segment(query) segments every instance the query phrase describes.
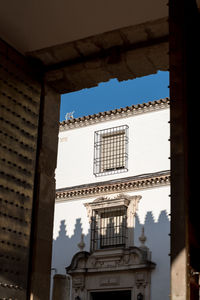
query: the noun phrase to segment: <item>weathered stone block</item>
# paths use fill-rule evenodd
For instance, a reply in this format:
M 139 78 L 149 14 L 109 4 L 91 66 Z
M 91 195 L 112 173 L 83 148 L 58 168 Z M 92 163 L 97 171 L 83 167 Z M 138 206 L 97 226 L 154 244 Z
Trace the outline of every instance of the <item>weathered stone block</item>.
M 70 298 L 70 282 L 69 278 L 65 275 L 59 274 L 55 274 L 53 280 L 53 300 L 69 300 Z
M 69 61 L 74 59 L 80 56 L 80 54 L 77 48 L 75 43 L 71 43 L 64 45 L 56 46 L 53 50 L 54 61 L 57 63 L 63 61 Z
M 52 208 L 51 205 L 54 205 L 55 191 L 55 181 L 54 176 L 50 177 L 44 173 L 41 173 L 40 176 L 40 187 L 39 196 L 41 200 L 39 204 L 39 205 L 41 208 L 42 209 L 48 210 L 47 206 L 51 207 L 48 209 Z M 44 220 L 42 219 L 40 220 L 42 220 L 41 222 Z
M 94 42 L 92 38 L 86 38 L 88 39 L 83 39 L 75 42 L 76 48 L 79 49 L 80 53 L 81 53 L 85 56 L 88 56 L 98 52 L 100 49 Z
M 136 44 L 140 42 L 146 41 L 147 39 L 147 34 L 144 29 L 144 26 L 142 25 L 137 25 L 134 27 L 134 31 L 132 27 L 128 27 L 120 29 L 120 33 L 125 37 L 130 44 Z
M 148 59 L 146 49 L 142 51 L 141 49 L 139 49 L 135 50 L 126 52 L 125 57 L 127 64 L 129 68 L 134 75 L 134 77 L 138 77 L 143 76 L 150 74 L 156 73 L 157 70 L 150 60 Z
M 168 69 L 169 63 L 169 59 L 168 50 L 169 52 L 168 46 L 168 42 L 164 43 L 147 48 L 147 55 L 148 59 L 152 62 L 156 69 L 163 70 L 167 71 Z
M 101 49 L 108 49 L 115 46 L 120 46 L 124 44 L 124 42 L 120 33 L 116 30 L 117 31 L 113 31 L 96 36 L 92 38 L 96 46 L 97 46 Z

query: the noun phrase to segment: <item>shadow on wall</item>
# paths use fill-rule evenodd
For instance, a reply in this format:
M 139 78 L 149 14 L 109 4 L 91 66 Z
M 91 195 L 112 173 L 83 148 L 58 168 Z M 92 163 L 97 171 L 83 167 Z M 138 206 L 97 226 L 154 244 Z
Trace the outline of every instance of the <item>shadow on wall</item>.
M 52 264 L 52 268 L 56 268 L 56 273 L 62 274 L 66 274 L 65 269 L 71 262 L 71 260 L 75 253 L 79 252 L 80 250 L 78 246 L 81 240 L 81 236 L 83 232 L 82 224 L 81 223 L 81 219 L 79 218 L 80 219 L 76 219 L 75 230 L 74 228 L 74 233 L 70 238 L 67 234 L 67 229 L 66 224 L 64 219 L 60 223 L 60 229 L 58 237 L 53 242 Z M 90 232 L 87 233 L 89 234 L 84 235 L 85 251 L 89 251 L 90 245 Z
M 135 245 L 140 246 L 139 237 L 141 234 L 142 227 L 144 226 L 145 230 L 145 235 L 147 238 L 146 245 L 152 253 L 152 261 L 156 263 L 156 269 L 152 272 L 151 281 L 151 299 L 158 300 L 168 300 L 170 292 L 170 255 L 169 257 L 170 249 L 170 235 L 169 237 L 170 229 L 170 223 L 167 212 L 165 210 L 161 211 L 157 222 L 155 222 L 152 212 L 147 212 L 144 225 L 140 224 L 138 216 L 136 216 L 135 222 L 134 237 Z
M 160 212 L 159 219 L 155 222 L 152 212 L 147 212 L 144 224 L 141 223 L 137 214 L 135 218 L 134 239 L 134 245 L 139 247 L 141 244 L 139 240 L 143 226 L 145 230 L 144 233 L 146 237 L 146 245 L 152 253 L 152 261 L 156 263 L 156 267 L 151 276 L 151 298 L 155 300 L 168 300 L 170 292 L 170 259 L 169 255 L 170 249 L 170 239 L 169 235 L 170 231 L 170 222 L 166 211 L 164 210 Z M 80 243 L 83 230 L 81 222 L 81 219 L 76 219 L 74 233 L 70 238 L 67 234 L 67 227 L 64 219 L 61 221 L 59 235 L 56 240 L 53 240 L 53 245 L 52 268 L 56 268 L 56 273 L 61 274 L 66 274 L 65 267 L 69 266 L 72 258 L 74 254 L 80 251 L 78 244 Z M 84 234 L 85 251 L 89 251 L 90 247 L 90 230 L 85 236 Z
M 152 253 L 152 261 L 157 263 L 161 263 L 164 257 L 169 259 L 170 243 L 169 235 L 170 229 L 170 222 L 166 211 L 161 211 L 157 222 L 155 222 L 152 212 L 148 211 L 146 215 L 144 224 L 140 223 L 138 215 L 136 215 L 135 219 L 134 238 L 134 242 L 135 246 L 140 246 L 139 238 L 141 234 L 143 225 L 145 229 L 145 236 L 147 237 L 146 244 L 149 248 Z M 65 274 L 65 268 L 69 265 L 74 254 L 80 251 L 78 244 L 80 243 L 83 230 L 80 217 L 79 219 L 76 219 L 74 233 L 70 238 L 67 234 L 67 228 L 66 221 L 63 219 L 60 223 L 60 229 L 58 237 L 53 242 L 52 268 L 56 268 L 56 272 L 60 274 Z M 84 241 L 85 245 L 84 251 L 89 251 L 90 247 L 90 230 L 84 237 Z

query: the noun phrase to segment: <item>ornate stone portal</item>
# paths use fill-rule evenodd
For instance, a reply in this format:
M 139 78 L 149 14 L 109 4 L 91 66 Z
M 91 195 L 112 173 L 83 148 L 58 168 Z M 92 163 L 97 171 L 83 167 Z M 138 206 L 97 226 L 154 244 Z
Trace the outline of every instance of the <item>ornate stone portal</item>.
M 66 269 L 67 273 L 72 276 L 72 299 L 87 300 L 92 300 L 95 293 L 114 291 L 130 291 L 130 295 L 129 300 L 137 300 L 139 299 L 150 300 L 151 270 L 155 268 L 155 263 L 151 262 L 151 254 L 149 250 L 145 245 L 146 238 L 144 234 L 144 229 L 143 227 L 140 239 L 141 245 L 140 247 L 133 247 L 133 238 L 130 238 L 130 231 L 132 234 L 134 230 L 128 230 L 129 225 L 133 229 L 134 221 L 133 219 L 137 208 L 137 203 L 141 197 L 137 196 L 129 197 L 123 194 L 113 198 L 97 198 L 94 202 L 86 204 L 89 217 L 91 218 L 93 209 L 101 212 L 102 207 L 107 209 L 125 206 L 127 215 L 127 241 L 123 246 L 100 248 L 90 252 L 82 251 L 75 254 L 70 265 Z

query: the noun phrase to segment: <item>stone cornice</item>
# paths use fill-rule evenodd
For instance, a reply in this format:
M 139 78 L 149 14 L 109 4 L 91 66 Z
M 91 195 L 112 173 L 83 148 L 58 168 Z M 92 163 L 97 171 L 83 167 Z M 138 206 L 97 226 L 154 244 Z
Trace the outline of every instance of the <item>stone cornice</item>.
M 101 195 L 113 193 L 122 193 L 122 192 L 138 190 L 157 187 L 170 184 L 170 170 L 161 172 L 150 174 L 125 178 L 115 181 L 104 182 L 76 187 L 63 189 L 56 191 L 56 202 L 60 202 L 68 200 L 76 199 L 81 198 L 87 198 L 96 196 Z
M 166 98 L 158 100 L 152 101 L 145 103 L 129 106 L 104 112 L 99 112 L 101 113 L 80 117 L 81 118 L 76 118 L 65 121 L 60 122 L 60 131 L 64 131 L 76 128 L 78 128 L 102 122 L 124 118 L 132 116 L 138 114 L 144 113 L 161 109 L 165 109 L 169 107 L 170 102 L 169 98 Z

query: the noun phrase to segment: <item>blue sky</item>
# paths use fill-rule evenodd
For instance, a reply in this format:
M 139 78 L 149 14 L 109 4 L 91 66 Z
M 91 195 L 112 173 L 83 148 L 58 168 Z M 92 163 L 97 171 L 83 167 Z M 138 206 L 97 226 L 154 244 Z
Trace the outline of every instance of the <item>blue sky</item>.
M 117 108 L 124 107 L 132 105 L 160 99 L 161 98 L 169 97 L 169 72 L 162 72 L 160 71 L 156 74 L 147 76 L 126 81 L 118 82 L 117 78 L 104 83 L 101 83 L 96 87 L 88 89 L 84 89 L 77 92 L 70 93 L 62 95 L 61 98 L 60 121 L 65 120 L 66 113 L 74 111 L 74 118 L 105 111 Z

